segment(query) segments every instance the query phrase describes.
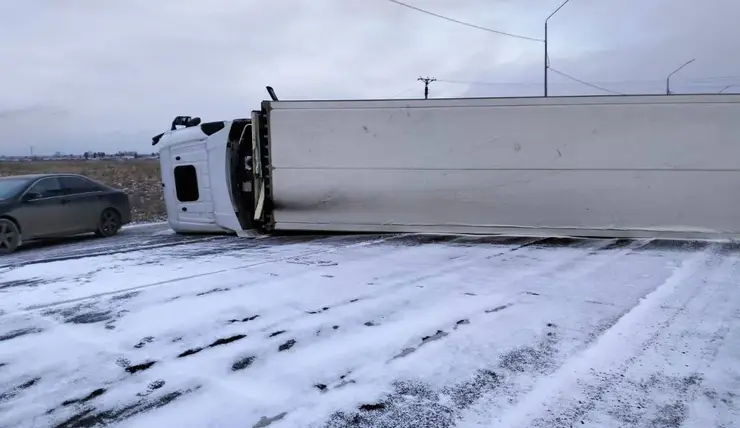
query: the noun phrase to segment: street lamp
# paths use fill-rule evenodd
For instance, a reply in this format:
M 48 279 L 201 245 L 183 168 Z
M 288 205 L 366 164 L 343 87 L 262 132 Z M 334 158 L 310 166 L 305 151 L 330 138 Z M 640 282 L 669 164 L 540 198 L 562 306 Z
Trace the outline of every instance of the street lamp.
M 544 26 L 544 96 L 547 97 L 548 95 L 548 66 L 549 68 L 548 59 L 548 23 L 549 19 L 553 17 L 557 12 L 567 4 L 571 0 L 566 0 L 545 19 Z
M 692 59 L 686 62 L 669 74 L 666 79 L 666 95 L 671 95 L 670 86 L 670 78 L 679 71 L 686 66 L 691 63 L 695 61 L 695 58 L 692 58 Z

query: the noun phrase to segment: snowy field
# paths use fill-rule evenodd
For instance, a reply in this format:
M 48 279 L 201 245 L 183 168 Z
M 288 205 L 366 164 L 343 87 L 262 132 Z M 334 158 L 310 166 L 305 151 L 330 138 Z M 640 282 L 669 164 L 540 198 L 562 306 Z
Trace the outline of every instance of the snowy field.
M 740 427 L 740 247 L 736 245 L 615 240 L 575 240 L 518 238 L 425 237 L 416 235 L 272 237 L 254 240 L 225 237 L 181 237 L 170 234 L 164 224 L 127 229 L 114 239 L 83 239 L 52 246 L 37 246 L 0 259 L 0 427 L 42 427 L 317 427 L 436 427 Z

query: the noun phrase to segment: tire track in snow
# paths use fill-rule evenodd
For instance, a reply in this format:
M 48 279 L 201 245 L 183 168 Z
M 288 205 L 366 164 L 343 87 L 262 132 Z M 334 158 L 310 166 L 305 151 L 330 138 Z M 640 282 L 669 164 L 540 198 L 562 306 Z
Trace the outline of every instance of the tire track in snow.
M 302 350 L 314 350 L 317 341 L 331 340 L 332 336 L 315 337 L 314 330 L 310 327 L 295 331 L 275 331 L 284 320 L 262 327 L 258 330 L 263 333 L 271 332 L 270 336 L 281 337 L 268 341 L 256 336 L 254 332 L 244 331 L 247 336 L 241 343 L 241 347 L 249 349 L 249 354 L 244 353 L 235 359 L 231 370 L 238 371 L 248 370 L 253 364 L 260 364 L 260 370 L 265 370 L 264 363 L 280 352 L 291 351 L 287 359 L 296 358 L 301 359 L 305 357 Z M 417 275 L 403 280 L 387 284 L 386 288 L 393 289 L 403 283 L 411 285 L 426 281 L 438 275 L 442 272 L 454 272 L 485 259 L 490 259 L 491 253 L 502 255 L 540 240 L 536 239 L 527 239 L 526 243 L 514 248 L 494 248 L 474 258 L 456 258 L 447 265 L 440 265 L 432 272 L 423 272 L 421 276 Z M 362 334 L 359 330 L 368 328 L 361 325 L 365 318 L 357 318 L 357 324 L 358 331 L 350 334 Z M 187 358 L 198 358 L 199 350 L 184 353 Z M 334 311 L 324 311 L 320 316 L 326 313 L 332 322 L 340 322 L 331 316 Z M 314 319 L 315 315 L 303 313 L 298 318 Z M 346 323 L 342 322 L 342 327 L 338 333 L 345 333 L 345 328 Z M 251 321 L 258 319 L 253 316 L 246 318 Z M 379 295 L 386 294 L 384 290 L 378 290 Z M 346 304 L 355 303 L 359 300 L 351 299 L 355 302 L 346 302 Z M 330 309 L 337 309 L 336 304 Z M 334 328 L 328 333 L 335 333 Z M 485 306 L 481 302 L 479 306 Z
M 339 247 L 333 247 L 305 252 L 300 254 L 280 257 L 253 263 L 247 265 L 221 269 L 160 281 L 108 292 L 94 294 L 78 298 L 65 300 L 41 305 L 33 305 L 22 309 L 21 312 L 34 311 L 72 303 L 76 303 L 97 298 L 122 294 L 149 288 L 161 286 L 188 280 L 248 269 L 259 266 L 286 261 L 298 257 L 308 257 L 323 254 L 332 253 L 344 249 L 348 249 L 356 247 L 375 245 L 391 240 L 401 238 L 410 234 L 403 234 L 384 238 L 357 244 L 351 244 Z M 20 311 L 6 313 L 9 315 Z
M 733 412 L 733 398 L 739 386 L 720 379 L 732 379 L 727 361 L 716 361 L 722 350 L 738 353 L 737 341 L 729 343 L 731 331 L 739 325 L 736 314 L 740 297 L 737 279 L 740 272 L 740 259 L 732 253 L 732 246 L 723 245 L 720 249 L 718 260 L 712 260 L 709 273 L 701 287 L 701 291 L 680 310 L 676 318 L 629 368 L 624 374 L 617 377 L 602 398 L 586 416 L 588 424 L 613 424 L 615 420 L 623 427 L 683 427 L 732 426 L 727 417 Z M 697 411 L 702 405 L 713 408 L 708 412 Z M 714 416 L 714 423 L 702 418 Z M 690 417 L 704 414 L 693 421 Z
M 382 287 L 375 288 L 371 293 L 358 294 L 349 299 L 338 302 L 328 302 L 315 311 L 309 310 L 303 313 L 278 319 L 260 329 L 263 331 L 278 330 L 290 328 L 285 324 L 307 319 L 312 316 L 321 315 L 329 310 L 335 310 L 351 305 L 363 305 L 371 304 L 377 307 L 385 308 L 374 316 L 381 317 L 388 314 L 395 313 L 401 308 L 409 305 L 404 304 L 399 306 L 395 305 L 400 297 L 409 294 L 409 286 L 419 284 L 431 279 L 455 272 L 485 260 L 506 255 L 527 247 L 542 240 L 538 238 L 533 238 L 513 247 L 504 249 L 498 248 L 492 249 L 493 254 L 485 252 L 471 258 L 464 256 L 452 260 L 446 265 L 440 265 L 435 269 L 407 278 L 402 278 L 385 282 L 382 277 L 376 280 L 377 285 L 382 283 Z M 328 316 L 331 320 L 328 324 L 336 324 L 343 325 L 351 321 L 332 318 Z M 358 325 L 370 320 L 363 318 L 361 322 L 357 320 Z M 453 239 L 450 244 L 458 240 Z
M 316 342 L 327 342 L 337 335 L 347 336 L 348 326 L 352 334 L 360 334 L 367 329 L 367 317 L 354 312 L 338 319 L 333 315 L 347 305 L 366 305 L 370 303 L 371 307 L 361 311 L 364 313 L 380 307 L 384 312 L 397 313 L 410 310 L 407 299 L 402 299 L 404 292 L 418 292 L 416 288 L 407 287 L 445 274 L 454 272 L 492 256 L 489 252 L 484 252 L 473 258 L 456 258 L 448 265 L 441 265 L 433 271 L 389 282 L 377 281 L 385 286 L 373 292 L 372 298 L 368 295 L 337 303 L 333 302 L 317 311 L 303 312 L 297 315 L 280 318 L 266 325 L 261 325 L 256 329 L 245 329 L 244 333 L 257 341 L 250 348 L 252 353 L 249 358 L 250 364 L 257 359 L 264 363 L 266 355 L 270 355 L 274 352 L 275 340 L 265 341 L 262 337 L 281 337 L 280 342 L 290 343 L 290 348 L 297 346 L 298 353 L 302 348 L 313 349 L 311 345 L 315 346 Z M 439 301 L 439 296 L 432 295 L 420 300 L 415 299 L 413 309 L 422 310 L 428 305 Z M 499 248 L 491 249 L 500 256 L 531 244 L 540 239 L 534 239 L 515 247 L 503 250 Z M 253 315 L 241 321 L 248 322 L 264 317 L 260 315 Z M 295 322 L 301 320 L 305 322 L 299 322 L 300 328 L 294 329 Z M 229 320 L 227 324 L 232 324 L 241 320 Z M 332 324 L 334 328 L 320 329 Z M 317 329 L 326 332 L 321 335 Z
M 696 278 L 697 268 L 712 261 L 713 251 L 704 251 L 693 256 L 674 271 L 672 275 L 600 336 L 588 349 L 566 361 L 555 373 L 539 381 L 533 390 L 503 416 L 496 426 L 516 428 L 554 427 L 568 427 L 580 423 L 584 415 L 593 408 L 614 378 L 621 375 L 658 339 L 660 335 L 683 311 L 689 303 L 702 291 L 701 278 Z M 670 307 L 665 304 L 678 296 L 680 300 L 680 307 Z
M 456 417 L 449 418 L 468 408 L 473 402 L 468 403 L 463 406 L 449 406 L 447 401 L 437 398 L 444 392 L 435 391 L 425 398 L 416 397 L 411 401 L 400 400 L 392 394 L 381 402 L 366 409 L 360 408 L 358 413 L 337 413 L 325 427 L 353 426 L 362 427 L 373 427 L 377 426 L 392 427 L 408 426 L 412 421 L 417 426 L 449 427 L 455 424 Z M 561 351 L 555 346 L 559 341 L 558 325 L 548 324 L 548 331 L 541 343 L 508 350 L 495 367 L 496 383 L 476 386 L 485 390 L 466 395 L 473 401 L 483 396 L 494 394 L 506 396 L 513 402 L 524 378 L 537 378 L 555 372 L 562 363 L 558 355 Z M 651 242 L 639 240 L 628 243 L 595 241 L 595 247 L 585 258 L 579 253 L 553 264 L 545 260 L 534 260 L 539 269 L 532 274 L 528 274 L 526 265 L 521 267 L 523 272 L 510 284 L 526 283 L 526 279 L 555 274 L 560 283 L 584 278 L 610 264 L 616 259 L 640 252 L 642 248 Z M 603 258 L 595 260 L 597 254 L 602 254 Z M 424 402 L 424 406 L 413 400 L 420 400 Z M 361 374 L 362 370 L 352 374 Z M 440 414 L 446 416 L 440 420 Z M 346 383 L 345 378 L 340 384 Z
M 327 329 L 326 312 L 329 311 L 333 314 L 351 305 L 366 305 L 379 298 L 375 305 L 392 304 L 399 298 L 398 293 L 405 295 L 409 290 L 406 286 L 416 284 L 443 274 L 455 272 L 482 260 L 478 258 L 472 260 L 461 256 L 450 260 L 448 264 L 438 264 L 432 272 L 424 271 L 421 275 L 417 272 L 411 277 L 405 277 L 386 282 L 383 278 L 374 278 L 374 282 L 382 286 L 374 289 L 371 293 L 359 294 L 319 304 L 314 308 L 306 307 L 299 313 L 271 319 L 270 315 L 257 311 L 252 311 L 228 320 L 223 320 L 223 324 L 230 324 L 243 318 L 246 320 L 251 319 L 257 314 L 260 319 L 260 327 L 256 331 L 252 327 L 248 332 L 268 333 L 278 330 L 293 330 L 292 326 L 295 322 L 303 320 L 303 325 L 314 326 L 310 334 L 319 329 Z M 408 234 L 397 239 L 412 238 L 410 242 L 401 242 L 392 249 L 415 252 L 416 241 L 427 243 L 437 242 L 441 244 L 452 244 L 462 238 L 449 236 L 435 236 Z M 491 248 L 493 254 L 485 252 L 485 259 L 506 254 L 541 240 L 541 238 L 516 238 L 506 237 L 501 239 L 507 244 L 512 242 L 523 242 L 515 247 L 502 247 L 498 246 Z M 266 284 L 263 279 L 247 280 L 240 285 L 218 290 L 224 293 L 231 293 Z M 299 280 L 306 272 L 300 271 L 292 275 L 281 277 L 280 281 L 286 283 Z M 153 303 L 149 302 L 146 306 L 154 306 L 174 300 L 170 298 Z M 338 323 L 344 326 L 348 322 L 332 319 L 330 326 Z M 360 325 L 368 320 L 364 318 L 355 320 L 351 317 L 354 323 Z M 298 259 L 306 255 L 291 255 L 288 259 Z M 368 246 L 366 242 L 352 245 L 356 247 Z M 377 253 L 377 257 L 385 257 L 387 252 Z M 363 257 L 360 261 L 364 264 L 368 264 L 368 259 Z M 302 328 L 307 333 L 312 327 Z M 263 324 L 264 320 L 270 320 L 270 324 Z M 198 294 L 192 293 L 192 297 Z
M 417 336 L 421 341 L 418 346 L 410 347 L 401 347 L 393 351 L 381 362 L 367 366 L 342 367 L 344 372 L 351 373 L 351 377 L 346 374 L 335 382 L 329 382 L 325 379 L 317 379 L 316 385 L 320 385 L 321 392 L 328 392 L 355 382 L 355 379 L 363 379 L 364 374 L 377 370 L 376 364 L 389 363 L 397 359 L 405 357 L 431 341 L 443 339 L 471 322 L 468 318 L 476 313 L 480 315 L 497 312 L 511 306 L 511 304 L 501 305 L 495 308 L 491 305 L 481 304 L 479 310 L 471 313 L 447 314 L 457 320 L 457 324 L 453 321 L 443 321 L 455 326 L 443 326 L 431 327 L 425 331 L 419 331 Z M 459 271 L 466 266 L 471 266 L 483 261 L 510 255 L 515 257 L 512 253 L 527 247 L 535 247 L 537 251 L 542 249 L 537 244 L 542 242 L 542 239 L 536 239 L 516 247 L 504 250 L 499 249 L 493 254 L 486 252 L 478 252 L 474 258 L 468 259 L 464 257 L 455 258 L 451 266 L 436 269 L 431 272 L 426 272 L 418 277 L 390 283 L 376 295 L 378 299 L 384 300 L 391 296 L 403 296 L 404 291 L 409 292 L 404 286 L 420 283 L 435 278 L 439 278 L 445 274 Z M 565 266 L 566 269 L 579 265 L 578 261 L 585 259 L 604 248 L 613 248 L 615 240 L 575 240 L 567 242 L 575 245 L 566 245 L 582 251 L 577 251 L 565 258 L 560 257 L 548 263 L 539 261 L 535 258 L 530 261 L 533 268 L 543 262 L 545 267 L 534 269 L 528 269 L 528 264 L 516 263 L 515 280 L 522 280 L 530 276 L 557 272 Z M 533 361 L 540 361 L 539 352 L 554 353 L 553 345 L 547 345 L 555 339 L 554 333 L 550 333 L 545 336 L 542 349 L 536 348 L 526 348 L 513 350 L 504 354 L 499 366 L 504 369 L 518 371 L 522 365 L 527 366 Z M 388 307 L 382 305 L 382 313 L 402 315 L 409 310 L 408 303 Z M 431 295 L 419 302 L 414 300 L 414 307 L 425 306 L 432 302 L 441 300 L 439 295 Z M 334 324 L 343 326 L 339 332 L 331 332 L 332 336 L 347 334 L 344 326 L 348 323 L 331 317 L 329 324 Z M 300 351 L 304 348 L 316 353 L 316 347 L 306 347 L 304 342 L 302 347 L 298 349 L 295 358 L 306 358 Z M 273 323 L 269 328 L 277 329 L 289 328 L 283 324 Z M 380 403 L 375 411 L 382 413 L 389 411 Z M 471 397 L 477 394 L 483 394 L 484 391 L 473 392 L 469 391 L 465 393 Z M 434 312 L 439 314 L 443 312 L 435 312 L 428 308 L 429 318 L 434 319 Z M 328 319 L 331 312 L 319 311 L 316 316 L 326 313 Z M 291 414 L 295 409 L 284 408 L 286 414 Z M 469 406 L 475 400 L 470 399 L 464 407 Z M 359 323 L 353 322 L 352 327 L 358 327 Z M 376 329 L 377 324 L 366 327 Z M 295 318 L 306 318 L 305 314 Z M 494 309 L 483 310 L 486 306 Z M 454 245 L 456 241 L 454 240 L 448 243 Z M 481 295 L 481 297 L 490 298 L 491 296 Z M 362 333 L 352 332 L 355 336 Z M 365 424 L 361 424 L 357 426 L 371 426 Z M 385 333 L 382 337 L 390 337 Z M 329 384 L 335 385 L 330 389 Z M 394 418 L 382 417 L 386 419 Z M 413 342 L 410 336 L 409 340 Z
M 226 238 L 218 237 L 197 238 L 174 242 L 157 243 L 145 245 L 127 244 L 129 246 L 121 248 L 111 249 L 94 252 L 87 252 L 80 254 L 76 254 L 28 260 L 5 264 L 0 266 L 0 268 L 18 269 L 19 268 L 32 265 L 60 262 L 90 258 L 115 255 L 140 251 L 144 251 L 156 249 L 174 247 L 191 244 L 208 242 L 222 240 Z
M 580 263 L 581 259 L 576 259 L 565 264 L 557 269 L 558 275 L 558 279 L 562 281 L 576 281 L 581 280 L 611 264 L 615 263 L 617 259 L 636 254 L 652 244 L 652 240 L 634 240 L 627 242 L 620 239 L 606 245 L 602 248 L 591 252 L 585 260 Z M 535 296 L 555 299 L 572 302 L 583 302 L 587 303 L 611 306 L 616 306 L 615 302 L 606 302 L 591 300 L 584 300 L 565 294 L 554 292 L 546 292 L 538 290 L 537 292 L 526 290 L 521 291 L 520 293 L 527 296 Z M 551 271 L 536 275 L 537 279 L 545 279 L 550 277 L 553 272 Z M 533 288 L 529 286 L 525 288 Z

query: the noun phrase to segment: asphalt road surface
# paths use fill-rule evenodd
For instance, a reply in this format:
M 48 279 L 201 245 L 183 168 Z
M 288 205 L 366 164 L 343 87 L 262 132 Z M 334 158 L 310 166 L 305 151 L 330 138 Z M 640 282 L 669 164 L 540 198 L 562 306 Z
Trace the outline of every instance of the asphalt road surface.
M 81 238 L 34 246 L 2 259 L 0 267 L 0 427 L 233 427 L 262 428 L 313 427 L 446 428 L 457 427 L 548 428 L 571 427 L 731 428 L 740 426 L 740 251 L 736 244 L 631 240 L 421 236 L 417 235 L 268 237 L 257 239 L 173 235 L 164 224 L 125 229 L 112 239 Z

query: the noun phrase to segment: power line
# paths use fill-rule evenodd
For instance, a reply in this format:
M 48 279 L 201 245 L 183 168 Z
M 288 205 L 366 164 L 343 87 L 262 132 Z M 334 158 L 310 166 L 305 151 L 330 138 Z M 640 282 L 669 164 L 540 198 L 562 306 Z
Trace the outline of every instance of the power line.
M 555 72 L 555 73 L 574 81 L 591 87 L 599 90 L 618 95 L 626 95 L 623 93 L 619 92 L 608 89 L 585 81 L 566 74 L 555 69 L 549 66 L 550 71 Z
M 501 35 L 519 39 L 546 43 L 545 39 L 536 38 L 497 30 L 466 22 L 462 21 L 439 14 L 396 0 L 387 0 L 397 5 L 404 7 L 438 18 L 469 27 Z M 546 52 L 546 59 L 545 68 L 571 80 L 602 91 L 619 95 L 626 95 L 623 93 L 614 91 L 592 83 L 579 79 L 557 70 L 549 66 L 549 57 Z M 732 76 L 718 77 L 698 78 L 693 80 L 735 79 L 740 77 Z M 493 84 L 485 82 L 469 82 L 457 81 L 439 80 L 437 81 L 451 83 L 482 84 Z M 429 82 L 425 82 L 425 95 L 428 95 L 428 86 Z M 567 2 L 566 0 L 553 14 L 562 8 Z
M 422 13 L 462 25 L 473 28 L 501 35 L 525 40 L 541 42 L 545 42 L 545 40 L 496 30 L 462 21 L 442 15 L 404 3 L 398 0 L 387 0 L 393 3 Z M 556 73 L 575 81 L 600 90 L 621 95 L 625 95 L 624 94 L 601 87 L 570 76 L 549 67 L 549 64 L 546 64 L 546 68 L 551 70 Z M 425 97 L 428 93 L 428 81 L 425 86 Z
M 697 81 L 707 81 L 707 80 L 711 81 L 724 80 L 735 80 L 740 79 L 740 76 L 735 75 L 737 76 L 714 76 L 704 77 L 686 78 L 680 79 L 684 81 L 686 80 Z
M 394 99 L 415 89 L 416 89 L 416 86 L 412 87 L 410 87 L 402 91 L 391 97 L 389 98 Z
M 538 42 L 544 42 L 543 39 L 536 38 L 510 33 L 489 28 L 466 22 L 462 21 L 442 15 L 423 9 L 407 4 L 397 0 L 387 0 L 398 5 L 442 19 L 455 23 L 469 27 L 509 37 Z
M 491 86 L 513 85 L 522 86 L 542 86 L 541 82 L 533 82 L 513 81 L 499 82 L 483 81 L 461 80 L 438 79 L 437 81 L 442 83 Z M 740 80 L 740 76 L 728 76 L 726 77 L 712 77 L 684 78 L 679 80 L 685 84 L 691 84 L 695 86 L 721 86 L 731 82 L 724 82 L 721 80 Z M 591 84 L 613 85 L 636 84 L 662 84 L 665 80 L 653 79 L 651 80 L 645 79 L 643 80 L 631 80 L 609 81 L 592 81 Z M 551 85 L 560 83 L 557 82 L 552 82 Z M 736 86 L 740 86 L 739 82 Z

